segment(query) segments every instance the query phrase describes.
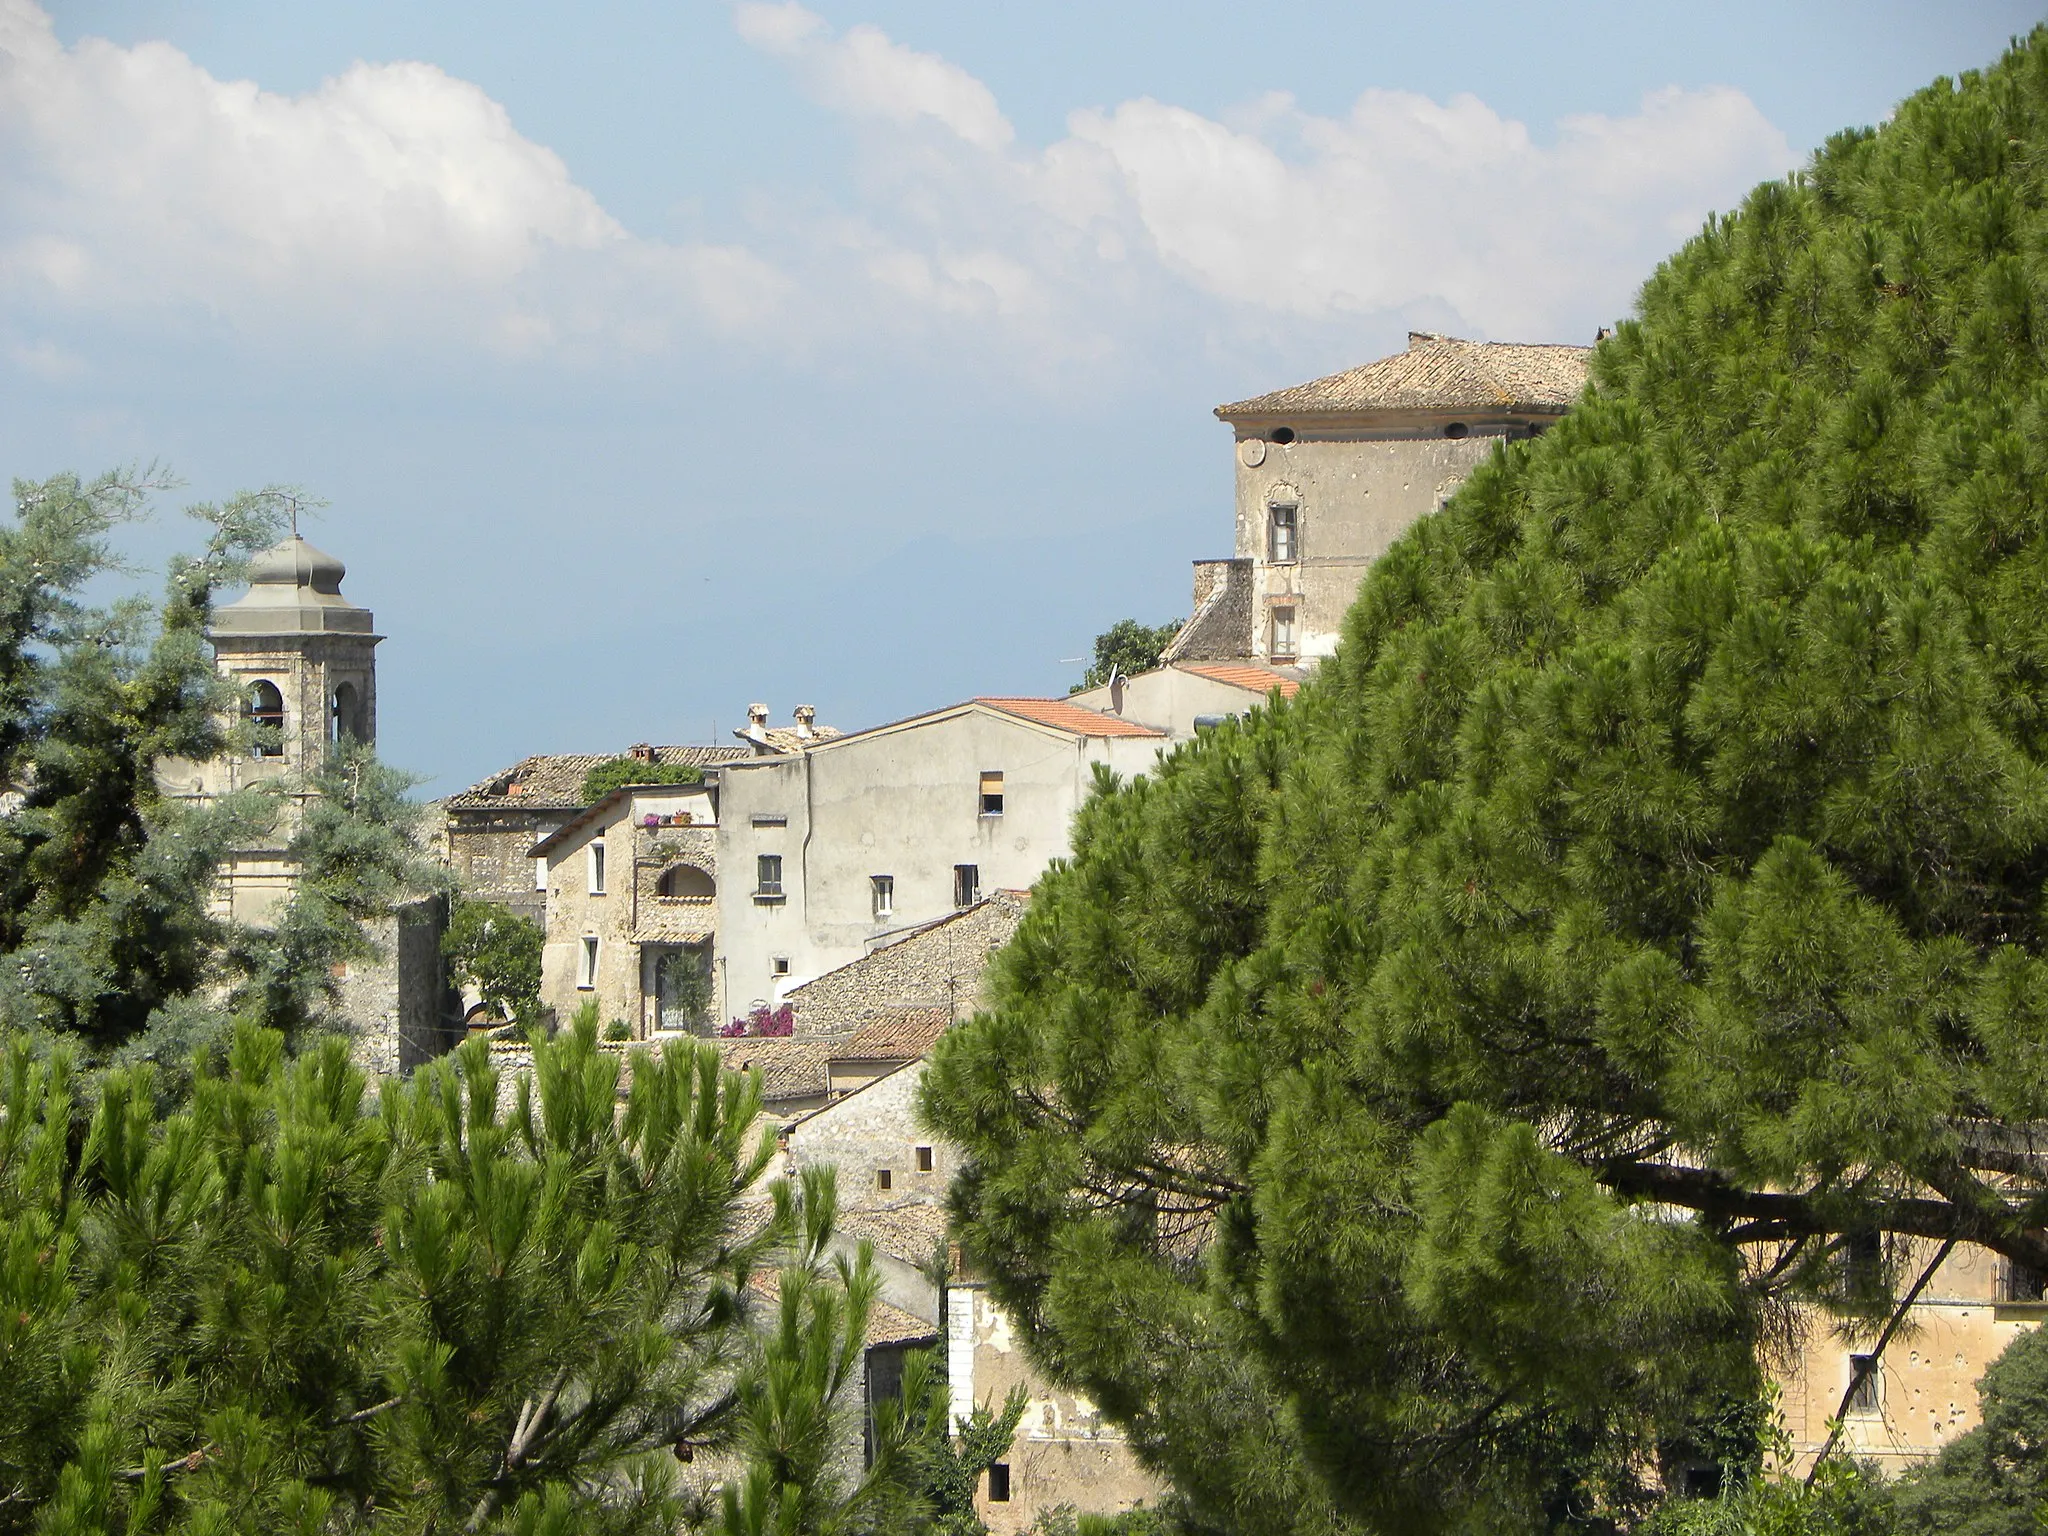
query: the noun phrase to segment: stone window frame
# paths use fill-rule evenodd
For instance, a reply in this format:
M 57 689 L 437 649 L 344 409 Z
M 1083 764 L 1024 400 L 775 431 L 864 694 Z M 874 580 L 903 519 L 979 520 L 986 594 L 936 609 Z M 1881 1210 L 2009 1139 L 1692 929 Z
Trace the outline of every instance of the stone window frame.
M 587 894 L 594 896 L 603 896 L 607 894 L 606 877 L 606 850 L 604 837 L 600 836 L 591 840 L 587 846 L 586 868 L 587 878 Z
M 1268 615 L 1268 659 L 1275 661 L 1295 661 L 1299 656 L 1297 606 L 1292 601 L 1270 605 Z M 1283 613 L 1285 617 L 1284 627 L 1282 621 Z
M 874 874 L 870 876 L 872 916 L 877 921 L 893 918 L 894 874 Z
M 601 938 L 593 934 L 584 934 L 580 941 L 577 991 L 594 991 L 601 952 Z
M 1300 560 L 1300 503 L 1298 497 L 1277 492 L 1269 497 L 1267 504 L 1267 564 L 1294 564 Z

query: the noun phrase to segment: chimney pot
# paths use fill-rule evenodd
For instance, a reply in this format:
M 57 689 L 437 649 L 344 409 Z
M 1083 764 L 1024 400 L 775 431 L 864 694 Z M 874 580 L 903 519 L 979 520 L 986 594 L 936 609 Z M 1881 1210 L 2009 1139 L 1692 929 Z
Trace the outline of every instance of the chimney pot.
M 654 748 L 650 744 L 642 743 L 633 745 L 629 750 L 629 755 L 633 761 L 645 763 L 654 763 L 656 756 Z
M 754 726 L 765 726 L 769 718 L 769 707 L 764 703 L 755 702 L 748 706 L 748 719 Z

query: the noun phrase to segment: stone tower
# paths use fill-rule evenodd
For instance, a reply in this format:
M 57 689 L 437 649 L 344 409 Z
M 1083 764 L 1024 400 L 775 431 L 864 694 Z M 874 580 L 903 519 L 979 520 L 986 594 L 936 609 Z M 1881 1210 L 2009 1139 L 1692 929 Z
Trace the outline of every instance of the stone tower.
M 251 559 L 248 592 L 217 610 L 208 633 L 220 672 L 235 682 L 244 715 L 265 733 L 253 752 L 227 754 L 201 765 L 177 765 L 178 791 L 206 799 L 281 778 L 293 786 L 277 828 L 260 846 L 238 850 L 221 877 L 223 907 L 238 921 L 261 924 L 290 894 L 295 873 L 284 853 L 307 795 L 303 787 L 333 743 L 347 738 L 374 743 L 376 718 L 375 649 L 380 640 L 370 612 L 349 602 L 340 591 L 344 565 L 295 534 Z

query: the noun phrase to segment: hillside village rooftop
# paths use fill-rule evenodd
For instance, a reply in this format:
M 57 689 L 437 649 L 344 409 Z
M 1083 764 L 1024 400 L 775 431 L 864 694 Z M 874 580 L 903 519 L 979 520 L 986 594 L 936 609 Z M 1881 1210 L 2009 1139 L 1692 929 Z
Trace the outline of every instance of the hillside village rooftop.
M 1229 423 L 1254 418 L 1417 410 L 1562 412 L 1573 404 L 1586 385 L 1590 346 L 1478 342 L 1423 332 L 1410 332 L 1407 350 L 1349 370 L 1215 408 L 1214 415 Z

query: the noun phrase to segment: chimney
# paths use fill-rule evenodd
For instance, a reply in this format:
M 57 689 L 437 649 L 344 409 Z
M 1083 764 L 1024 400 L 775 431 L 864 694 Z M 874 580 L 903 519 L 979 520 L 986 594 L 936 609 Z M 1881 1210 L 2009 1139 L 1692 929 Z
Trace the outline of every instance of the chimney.
M 752 726 L 766 728 L 770 713 L 769 708 L 765 703 L 756 702 L 749 705 L 747 713 L 749 721 Z
M 811 739 L 815 734 L 814 726 L 816 711 L 815 706 L 801 705 L 796 707 L 793 713 L 796 726 L 796 732 L 800 739 Z
M 650 744 L 642 743 L 633 745 L 629 750 L 629 755 L 632 760 L 637 762 L 651 764 L 656 761 L 656 751 Z

